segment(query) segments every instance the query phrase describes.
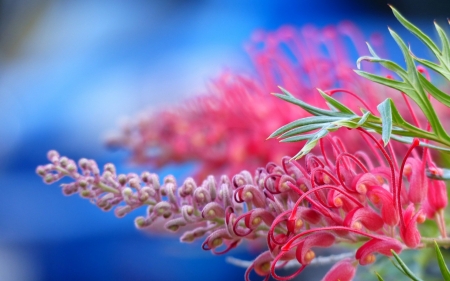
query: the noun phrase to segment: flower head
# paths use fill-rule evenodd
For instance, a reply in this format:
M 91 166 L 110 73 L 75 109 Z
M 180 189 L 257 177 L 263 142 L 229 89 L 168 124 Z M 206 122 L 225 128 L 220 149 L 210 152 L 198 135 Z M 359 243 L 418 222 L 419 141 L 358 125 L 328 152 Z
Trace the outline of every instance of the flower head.
M 78 164 L 54 151 L 48 153 L 49 164 L 37 167 L 37 172 L 46 183 L 52 183 L 66 176 L 72 178 L 73 182 L 62 185 L 63 193 L 68 195 L 78 193 L 106 211 L 113 209 L 117 217 L 122 217 L 139 207 L 147 207 L 146 215 L 135 218 L 137 228 L 146 228 L 158 221 L 165 221 L 164 227 L 171 232 L 184 231 L 180 239 L 184 242 L 191 242 L 205 236 L 202 248 L 216 254 L 223 254 L 238 246 L 244 240 L 266 239 L 268 250 L 258 257 L 246 272 L 247 279 L 252 270 L 263 276 L 271 275 L 278 280 L 287 280 L 301 273 L 316 257 L 315 247 L 330 247 L 339 243 L 355 243 L 366 241 L 356 252 L 354 259 L 335 266 L 328 274 L 325 280 L 339 276 L 337 268 L 342 268 L 342 280 L 350 280 L 354 273 L 356 262 L 362 265 L 374 263 L 376 254 L 391 255 L 391 249 L 398 253 L 406 247 L 414 248 L 418 246 L 421 238 L 416 225 L 426 219 L 422 213 L 423 203 L 416 203 L 401 189 L 412 185 L 407 174 L 403 175 L 403 170 L 416 143 L 409 149 L 399 170 L 393 158 L 371 134 L 362 129 L 358 132 L 365 137 L 366 143 L 379 157 L 369 155 L 361 151 L 355 152 L 349 151 L 337 137 L 327 137 L 327 145 L 323 144 L 318 154 L 311 153 L 300 162 L 284 157 L 279 165 L 272 163 L 257 169 L 253 175 L 246 171 L 235 174 L 232 178 L 209 176 L 200 184 L 190 177 L 179 185 L 173 176 L 166 176 L 161 183 L 157 175 L 145 172 L 140 176 L 133 174 L 118 174 L 113 164 L 107 164 L 101 171 L 93 160 L 81 159 Z M 300 267 L 293 275 L 282 277 L 277 270 L 290 260 L 298 261 Z M 414 158 L 420 167 L 420 158 Z M 374 160 L 385 158 L 386 162 Z
M 294 107 L 268 94 L 278 90 L 278 85 L 292 90 L 295 96 L 310 104 L 317 106 L 325 106 L 323 99 L 314 93 L 316 88 L 330 89 L 327 93 L 334 96 L 350 96 L 350 107 L 358 111 L 360 106 L 372 111 L 371 105 L 378 104 L 386 91 L 372 83 L 368 83 L 353 72 L 354 63 L 345 49 L 345 40 L 349 38 L 361 55 L 364 46 L 361 33 L 355 26 L 347 22 L 335 27 L 329 27 L 318 29 L 311 26 L 301 29 L 285 26 L 274 32 L 257 31 L 245 45 L 258 75 L 226 72 L 210 83 L 207 93 L 185 100 L 182 104 L 157 112 L 147 111 L 125 124 L 121 133 L 109 139 L 109 145 L 122 147 L 131 150 L 133 162 L 162 166 L 170 162 L 198 161 L 200 169 L 194 178 L 201 179 L 210 174 L 235 174 L 244 169 L 252 170 L 269 162 L 279 160 L 283 155 L 295 155 L 298 146 L 291 144 L 280 144 L 275 140 L 271 139 L 264 141 L 273 131 L 289 121 L 308 116 L 308 112 L 300 112 Z M 359 140 L 346 140 L 356 147 L 363 148 L 365 144 Z

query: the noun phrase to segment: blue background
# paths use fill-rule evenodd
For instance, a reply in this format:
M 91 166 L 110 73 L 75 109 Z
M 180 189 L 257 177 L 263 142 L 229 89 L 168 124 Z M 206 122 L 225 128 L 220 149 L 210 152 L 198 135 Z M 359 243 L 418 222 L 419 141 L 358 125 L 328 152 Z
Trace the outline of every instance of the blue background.
M 156 108 L 164 107 L 205 90 L 205 82 L 225 69 L 253 72 L 252 66 L 242 46 L 256 28 L 274 30 L 285 24 L 300 26 L 311 22 L 319 27 L 349 19 L 363 29 L 366 36 L 376 30 L 388 39 L 386 26 L 390 25 L 407 39 L 413 40 L 396 21 L 383 1 L 199 1 L 0 1 L 0 280 L 26 281 L 49 280 L 243 280 L 244 270 L 225 263 L 225 258 L 201 250 L 200 244 L 180 244 L 177 237 L 143 233 L 134 228 L 133 219 L 140 210 L 118 221 L 112 213 L 105 213 L 77 196 L 64 198 L 56 186 L 47 186 L 34 174 L 35 167 L 46 162 L 46 151 L 56 149 L 73 159 L 84 157 L 96 159 L 101 164 L 115 162 L 120 172 L 141 171 L 147 167 L 137 167 L 127 163 L 127 152 L 106 150 L 103 141 L 105 134 L 117 127 L 122 116 L 132 116 L 147 107 Z M 422 8 L 419 1 L 391 1 L 409 18 L 432 34 L 430 18 L 445 19 L 439 12 L 450 10 L 447 4 L 435 1 Z M 163 175 L 173 172 L 181 181 L 195 166 L 195 162 L 181 166 L 169 166 L 157 171 Z M 231 252 L 232 256 L 248 259 L 256 256 L 244 246 Z M 400 55 L 389 38 L 386 44 L 392 58 Z

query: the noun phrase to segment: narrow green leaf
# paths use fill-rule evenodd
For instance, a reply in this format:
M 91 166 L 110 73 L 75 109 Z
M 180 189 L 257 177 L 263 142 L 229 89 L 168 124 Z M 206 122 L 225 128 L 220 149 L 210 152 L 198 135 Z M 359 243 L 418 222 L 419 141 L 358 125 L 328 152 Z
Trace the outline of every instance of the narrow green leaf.
M 442 76 L 446 79 L 450 81 L 450 71 L 447 70 L 442 68 L 442 66 L 424 59 L 419 58 L 411 54 L 416 61 L 421 64 L 431 69 Z
M 426 45 L 428 46 L 435 55 L 439 55 L 440 54 L 440 50 L 439 49 L 433 41 L 424 33 L 418 28 L 401 15 L 393 6 L 390 6 L 393 12 L 395 17 L 399 20 L 401 24 L 417 37 Z
M 290 137 L 280 140 L 280 142 L 297 142 L 301 141 L 308 140 L 314 137 L 314 134 L 305 134 L 301 135 L 295 136 Z
M 415 281 L 422 281 L 421 279 L 414 275 L 414 274 L 406 265 L 396 253 L 394 250 L 391 250 L 391 252 L 394 256 L 399 265 L 403 270 L 404 273 L 410 278 Z
M 366 111 L 360 119 L 357 124 L 358 124 L 359 127 L 363 125 L 368 121 L 370 117 L 376 117 L 372 115 L 371 112 L 367 111 Z
M 349 114 L 356 115 L 353 111 L 338 101 L 319 89 L 317 89 L 323 98 L 330 104 L 334 107 L 341 112 Z
M 440 269 L 440 270 L 445 281 L 450 281 L 450 273 L 445 262 L 442 254 L 436 241 L 434 241 L 435 243 L 435 248 L 438 262 Z
M 447 94 L 443 92 L 435 86 L 422 75 L 420 75 L 419 78 L 420 82 L 428 93 L 429 93 L 436 99 L 440 102 L 448 107 L 450 107 L 450 95 Z
M 281 135 L 280 138 L 285 138 L 297 135 L 314 130 L 321 128 L 326 124 L 323 123 L 320 123 L 316 124 L 311 124 L 299 127 L 289 131 Z
M 341 119 L 342 117 L 317 116 L 310 116 L 312 117 L 307 117 L 300 119 L 297 120 L 287 124 L 278 129 L 269 136 L 269 138 L 273 138 L 278 136 L 295 128 L 307 125 L 315 124 L 320 123 L 326 123 L 336 121 Z
M 341 116 L 344 114 L 322 109 L 308 104 L 292 96 L 293 95 L 289 96 L 284 94 L 279 94 L 275 93 L 273 95 L 279 98 L 296 105 L 301 107 L 302 108 L 306 111 L 313 115 L 330 116 Z
M 293 95 L 288 91 L 282 87 L 280 86 L 277 87 L 286 95 L 292 97 L 294 97 L 294 95 Z
M 447 66 L 450 62 L 449 60 L 450 58 L 450 45 L 449 40 L 444 30 L 435 22 L 434 23 L 434 24 L 440 38 L 442 46 L 442 52 L 441 50 L 442 58 L 441 62 L 445 63 Z
M 319 140 L 327 135 L 331 132 L 337 130 L 339 127 L 336 126 L 331 124 L 327 124 L 329 125 L 326 125 L 321 129 L 319 131 L 315 132 L 312 138 L 310 138 L 300 151 L 300 152 L 296 154 L 293 158 L 295 159 L 299 159 L 309 153 L 316 145 Z
M 396 262 L 391 259 L 390 260 L 391 262 L 402 274 L 407 275 L 404 271 Z
M 388 28 L 391 35 L 396 42 L 397 44 L 400 48 L 403 54 L 406 64 L 406 71 L 408 75 L 410 85 L 414 85 L 418 82 L 417 72 L 413 70 L 417 69 L 416 68 L 414 61 L 410 55 L 410 52 L 408 48 L 404 42 L 396 32 L 389 28 Z M 419 91 L 422 89 L 415 89 L 418 90 L 418 95 L 425 95 L 424 91 Z M 396 72 L 399 74 L 401 73 Z
M 361 56 L 357 61 L 357 68 L 360 69 L 360 65 L 361 61 L 366 61 L 379 63 L 386 68 L 394 72 L 395 72 L 404 79 L 407 77 L 407 73 L 404 69 L 394 62 L 386 59 L 382 59 L 377 57 Z
M 364 71 L 358 70 L 354 70 L 357 74 L 370 80 L 383 85 L 396 89 L 402 92 L 407 92 L 415 89 L 403 82 L 391 79 L 381 76 L 369 73 Z
M 391 104 L 389 99 L 387 99 L 381 103 L 377 106 L 377 108 L 380 113 L 381 118 L 382 122 L 382 139 L 384 143 L 385 147 L 387 145 L 390 139 L 392 132 L 392 115 Z
M 378 281 L 384 281 L 384 280 L 376 271 L 375 273 L 377 277 Z

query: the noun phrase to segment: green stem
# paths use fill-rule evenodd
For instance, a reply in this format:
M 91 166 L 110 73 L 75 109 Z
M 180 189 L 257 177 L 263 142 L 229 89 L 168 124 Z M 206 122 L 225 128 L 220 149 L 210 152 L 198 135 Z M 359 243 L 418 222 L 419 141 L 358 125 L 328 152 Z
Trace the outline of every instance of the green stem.
M 450 246 L 450 238 L 435 238 L 423 237 L 422 236 L 421 241 L 426 247 L 434 247 L 434 241 L 436 241 L 436 242 L 439 246 L 448 247 Z

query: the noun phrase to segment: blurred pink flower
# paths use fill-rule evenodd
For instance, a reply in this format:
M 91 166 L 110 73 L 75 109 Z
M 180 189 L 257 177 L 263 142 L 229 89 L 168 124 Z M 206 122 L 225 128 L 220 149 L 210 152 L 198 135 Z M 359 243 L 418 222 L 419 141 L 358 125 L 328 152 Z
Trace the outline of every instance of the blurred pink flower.
M 268 162 L 277 160 L 286 155 L 294 155 L 302 144 L 279 144 L 277 140 L 271 139 L 264 141 L 271 133 L 281 126 L 293 120 L 310 115 L 300 109 L 270 95 L 271 92 L 278 91 L 278 84 L 306 102 L 318 106 L 326 105 L 315 88 L 327 89 L 330 95 L 343 95 L 348 98 L 346 104 L 355 109 L 370 106 L 374 108 L 380 103 L 388 90 L 361 78 L 352 71 L 357 54 L 351 54 L 347 51 L 351 46 L 360 55 L 366 52 L 363 37 L 357 28 L 347 22 L 335 27 L 327 27 L 320 30 L 310 26 L 299 30 L 286 26 L 274 32 L 259 31 L 254 34 L 246 47 L 256 69 L 257 76 L 225 72 L 211 83 L 207 94 L 197 96 L 165 110 L 154 112 L 144 112 L 124 126 L 121 133 L 109 139 L 108 143 L 112 146 L 124 147 L 132 152 L 132 162 L 162 166 L 170 162 L 182 163 L 189 161 L 197 161 L 200 169 L 194 178 L 202 178 L 210 174 L 219 175 L 223 173 L 231 175 L 243 169 L 252 170 Z M 372 36 L 373 45 L 381 45 L 381 36 Z M 362 147 L 363 143 L 356 140 L 355 146 Z

